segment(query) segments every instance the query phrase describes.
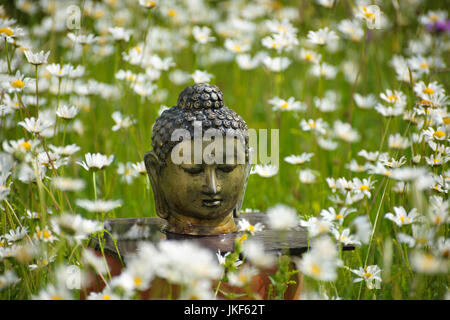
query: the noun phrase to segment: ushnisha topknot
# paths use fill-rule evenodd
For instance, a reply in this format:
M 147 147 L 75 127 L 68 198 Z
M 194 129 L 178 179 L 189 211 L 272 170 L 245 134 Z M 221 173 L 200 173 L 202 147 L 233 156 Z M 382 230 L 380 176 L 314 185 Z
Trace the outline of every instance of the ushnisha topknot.
M 224 107 L 225 105 L 222 92 L 217 86 L 203 83 L 202 83 L 187 87 L 180 93 L 180 94 L 176 105 L 183 109 L 212 109 L 210 108 L 217 109 Z
M 217 86 L 204 83 L 200 83 L 185 88 L 180 94 L 178 98 L 177 105 L 166 110 L 157 118 L 152 130 L 152 147 L 160 162 L 164 164 L 167 155 L 175 145 L 182 141 L 182 137 L 179 141 L 171 141 L 171 137 L 174 130 L 179 129 L 187 129 L 192 137 L 194 136 L 194 121 L 201 121 L 202 127 L 202 133 L 210 128 L 214 128 L 220 131 L 224 137 L 227 133 L 237 136 L 241 136 L 245 142 L 245 152 L 246 160 L 248 160 L 249 141 L 248 128 L 245 122 L 240 115 L 225 105 L 223 94 Z

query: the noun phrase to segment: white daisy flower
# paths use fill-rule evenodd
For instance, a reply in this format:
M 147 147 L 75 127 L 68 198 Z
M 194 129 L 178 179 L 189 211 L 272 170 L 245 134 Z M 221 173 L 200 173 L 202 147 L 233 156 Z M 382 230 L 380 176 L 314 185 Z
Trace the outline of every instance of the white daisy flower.
M 236 53 L 244 53 L 250 50 L 250 45 L 241 41 L 239 41 L 231 39 L 226 39 L 224 44 L 225 48 L 231 52 Z
M 258 164 L 254 166 L 251 171 L 251 174 L 255 174 L 255 173 L 262 177 L 269 178 L 267 177 L 271 177 L 277 174 L 279 169 L 277 166 L 269 164 L 267 165 L 260 165 Z
M 35 134 L 39 134 L 40 133 L 51 126 L 52 124 L 47 121 L 46 121 L 41 118 L 35 119 L 37 118 L 32 117 L 30 118 L 26 118 L 22 121 L 18 122 L 18 126 L 19 125 L 23 127 L 28 131 L 31 133 Z
M 310 161 L 310 160 L 314 155 L 314 153 L 303 153 L 300 155 L 291 155 L 284 158 L 284 162 L 285 161 L 291 164 L 303 164 Z
M 99 153 L 89 153 L 85 154 L 85 161 L 80 161 L 82 162 L 77 161 L 76 163 L 82 166 L 85 170 L 89 171 L 92 170 L 96 171 L 97 170 L 101 170 L 107 167 L 112 163 L 114 159 L 114 155 L 107 156 Z
M 121 206 L 122 204 L 122 200 L 101 200 L 101 199 L 94 201 L 89 200 L 85 199 L 79 199 L 75 201 L 77 205 L 91 212 L 108 212 L 113 210 Z
M 46 64 L 47 62 L 48 57 L 50 53 L 50 51 L 46 52 L 42 51 L 34 53 L 30 50 L 25 50 L 24 53 L 28 62 L 31 64 L 36 65 Z
M 405 209 L 402 207 L 395 207 L 394 205 L 394 209 L 395 215 L 391 213 L 390 212 L 385 214 L 385 218 L 390 220 L 400 227 L 404 225 L 410 224 L 416 222 L 419 218 L 419 213 L 418 213 L 416 208 L 411 209 L 409 213 L 407 213 Z
M 250 224 L 249 221 L 243 218 L 239 220 L 238 225 L 238 229 L 239 231 L 248 232 L 252 234 L 252 235 L 263 230 L 264 229 L 264 225 L 261 223 L 259 223 L 259 222 L 254 225 Z
M 291 63 L 291 61 L 286 57 L 275 57 L 273 58 L 269 56 L 265 56 L 262 58 L 262 62 L 265 66 L 267 68 L 271 71 L 276 72 L 280 72 L 286 70 L 287 68 Z
M 56 115 L 60 118 L 64 119 L 65 120 L 70 120 L 76 117 L 80 110 L 78 107 L 74 106 L 60 105 L 56 111 Z
M 300 59 L 313 64 L 318 64 L 321 60 L 321 55 L 311 50 L 305 49 L 306 48 L 301 48 L 298 56 Z
M 128 42 L 133 32 L 132 30 L 127 30 L 122 27 L 112 27 L 108 28 L 109 33 L 113 36 L 114 40 L 124 40 L 122 41 Z
M 116 124 L 112 127 L 112 131 L 117 131 L 120 129 L 126 129 L 128 128 L 137 122 L 136 120 L 128 116 L 124 118 L 120 111 L 115 111 L 111 115 L 115 123 Z
M 286 100 L 282 99 L 278 97 L 274 97 L 267 102 L 272 105 L 274 111 L 278 110 L 283 111 L 305 111 L 306 109 L 306 105 L 300 101 L 296 101 L 294 97 L 291 97 Z
M 281 204 L 277 204 L 277 205 L 267 210 L 266 217 L 267 225 L 272 229 L 279 230 L 283 230 L 295 228 L 298 225 L 299 221 L 296 210 L 288 206 Z
M 358 269 L 350 269 L 350 271 L 358 276 L 358 278 L 354 279 L 353 282 L 358 282 L 365 281 L 368 289 L 380 289 L 382 280 L 380 276 L 379 275 L 381 271 L 381 269 L 376 265 L 372 265 L 365 267 L 361 267 Z
M 320 29 L 316 31 L 311 30 L 308 32 L 307 39 L 310 43 L 320 45 L 324 45 L 332 41 L 339 39 L 339 38 L 335 32 L 331 30 L 327 27 Z
M 69 75 L 72 70 L 73 70 L 73 66 L 70 64 L 66 64 L 62 66 L 60 64 L 56 64 L 54 63 L 47 66 L 47 71 L 54 76 L 61 78 Z
M 196 70 L 191 76 L 195 83 L 209 83 L 214 76 L 214 75 L 207 72 L 206 71 Z
M 374 107 L 376 103 L 376 99 L 374 95 L 373 94 L 369 94 L 365 96 L 362 95 L 358 93 L 354 93 L 353 97 L 357 106 L 362 109 L 370 109 Z
M 206 43 L 215 41 L 215 37 L 212 37 L 211 34 L 212 30 L 209 28 L 205 26 L 201 27 L 199 26 L 194 26 L 192 30 L 192 33 L 194 38 L 198 43 L 202 44 L 206 44 Z

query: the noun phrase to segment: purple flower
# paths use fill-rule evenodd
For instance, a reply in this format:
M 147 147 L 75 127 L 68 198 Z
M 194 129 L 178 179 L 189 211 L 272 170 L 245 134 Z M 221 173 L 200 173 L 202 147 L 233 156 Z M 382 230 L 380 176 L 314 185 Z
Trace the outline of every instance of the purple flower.
M 442 33 L 449 32 L 450 30 L 450 20 L 447 20 L 443 21 L 438 21 L 434 23 L 426 25 L 426 29 L 430 32 Z

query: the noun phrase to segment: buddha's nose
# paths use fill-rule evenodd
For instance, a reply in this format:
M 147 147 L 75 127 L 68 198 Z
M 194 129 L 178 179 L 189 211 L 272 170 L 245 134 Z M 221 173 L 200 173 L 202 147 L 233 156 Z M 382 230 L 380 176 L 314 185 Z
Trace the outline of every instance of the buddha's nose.
M 212 167 L 209 167 L 205 168 L 205 176 L 204 193 L 209 194 L 216 194 L 220 192 L 221 191 L 221 187 L 217 180 L 216 174 L 215 172 L 215 168 L 211 166 Z

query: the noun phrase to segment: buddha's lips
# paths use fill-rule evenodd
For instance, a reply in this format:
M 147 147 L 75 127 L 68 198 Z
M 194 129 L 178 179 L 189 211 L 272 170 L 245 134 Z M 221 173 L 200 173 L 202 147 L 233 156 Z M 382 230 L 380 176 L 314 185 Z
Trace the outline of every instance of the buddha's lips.
M 205 199 L 202 201 L 203 205 L 203 206 L 210 207 L 217 207 L 221 205 L 222 199 Z

